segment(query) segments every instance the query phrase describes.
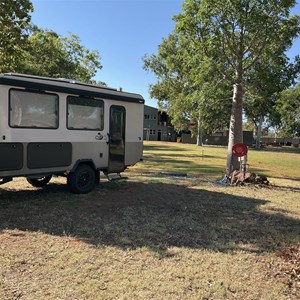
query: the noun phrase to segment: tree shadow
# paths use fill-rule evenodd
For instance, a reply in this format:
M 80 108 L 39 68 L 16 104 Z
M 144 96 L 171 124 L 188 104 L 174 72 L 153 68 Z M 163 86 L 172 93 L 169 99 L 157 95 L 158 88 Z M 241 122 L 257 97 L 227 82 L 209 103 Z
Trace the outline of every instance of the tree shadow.
M 288 146 L 277 147 L 267 146 L 268 147 L 263 147 L 263 148 L 258 150 L 254 148 L 252 149 L 251 147 L 251 152 L 252 150 L 257 151 L 264 151 L 278 153 L 289 153 L 300 154 L 300 148 L 296 147 Z
M 221 157 L 216 155 L 211 155 L 203 154 L 203 156 L 201 152 L 197 154 L 186 154 L 183 152 L 178 153 L 174 151 L 174 153 L 168 153 L 167 156 L 171 158 L 174 157 L 192 158 L 194 159 L 198 158 L 199 159 L 212 159 L 216 158 L 218 159 Z M 144 157 L 147 158 L 147 157 L 152 158 L 152 157 L 157 159 L 157 155 L 155 154 L 145 154 Z
M 300 188 L 296 187 L 281 186 L 279 185 L 273 184 L 272 183 L 271 188 L 274 188 L 280 190 L 287 191 L 300 192 Z
M 176 152 L 180 152 L 184 151 L 180 148 L 174 148 L 173 146 L 174 142 L 164 142 L 164 144 L 163 146 L 158 144 L 159 145 L 149 145 L 145 144 L 143 145 L 144 151 L 161 151 L 165 152 L 167 151 Z
M 185 172 L 189 174 L 189 175 L 194 174 L 219 174 L 220 178 L 224 175 L 225 167 L 223 166 L 220 167 L 209 164 L 205 159 L 207 159 L 210 157 L 206 157 L 202 160 L 198 162 L 183 159 L 179 160 L 175 160 L 168 157 L 160 157 L 159 162 L 157 161 L 157 157 L 151 157 L 149 156 L 144 159 L 145 162 L 150 161 L 155 169 L 155 163 L 163 168 L 166 172 L 170 171 L 177 172 Z M 140 168 L 143 169 L 144 165 Z
M 272 178 L 279 179 L 286 179 L 290 181 L 300 182 L 298 181 L 300 181 L 300 177 L 296 177 L 290 178 L 289 177 L 287 178 L 275 176 L 272 176 Z
M 300 225 L 299 220 L 287 217 L 282 211 L 263 212 L 261 208 L 267 201 L 225 194 L 226 193 L 194 189 L 178 184 L 128 182 L 122 183 L 109 183 L 103 183 L 91 193 L 87 195 L 73 195 L 66 191 L 65 185 L 55 184 L 50 184 L 47 188 L 28 191 L 12 190 L 1 190 L 0 197 L 0 233 L 6 229 L 18 229 L 24 231 L 36 231 L 58 236 L 71 236 L 98 247 L 107 246 L 114 246 L 126 249 L 135 249 L 141 247 L 147 247 L 164 255 L 168 255 L 167 248 L 172 247 L 183 247 L 224 252 L 238 250 L 253 252 L 271 251 L 282 245 L 296 242 L 300 240 Z

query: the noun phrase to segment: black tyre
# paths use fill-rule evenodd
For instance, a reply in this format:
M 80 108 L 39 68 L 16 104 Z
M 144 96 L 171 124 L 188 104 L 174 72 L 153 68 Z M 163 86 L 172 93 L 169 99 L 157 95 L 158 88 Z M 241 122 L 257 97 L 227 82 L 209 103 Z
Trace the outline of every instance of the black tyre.
M 47 185 L 51 179 L 52 177 L 52 175 L 47 175 L 49 176 L 46 176 L 38 178 L 26 178 L 28 182 L 29 183 L 33 186 L 36 187 L 43 187 Z
M 95 173 L 95 185 L 99 185 L 100 183 L 100 171 L 96 170 Z
M 72 192 L 76 194 L 83 194 L 88 193 L 93 190 L 93 189 L 95 185 L 95 177 L 96 177 L 94 169 L 88 165 L 84 164 L 82 164 L 78 166 L 76 170 L 68 175 L 67 180 L 68 186 L 71 191 Z

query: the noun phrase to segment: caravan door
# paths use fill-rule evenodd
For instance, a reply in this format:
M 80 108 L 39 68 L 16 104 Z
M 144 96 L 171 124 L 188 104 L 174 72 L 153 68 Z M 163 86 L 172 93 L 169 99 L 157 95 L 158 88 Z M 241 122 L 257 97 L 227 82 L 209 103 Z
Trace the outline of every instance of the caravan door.
M 110 136 L 109 147 L 109 154 L 108 173 L 116 173 L 123 172 L 125 168 L 125 134 L 126 114 L 125 107 L 121 106 L 114 106 L 116 105 L 110 107 L 110 125 L 109 132 Z

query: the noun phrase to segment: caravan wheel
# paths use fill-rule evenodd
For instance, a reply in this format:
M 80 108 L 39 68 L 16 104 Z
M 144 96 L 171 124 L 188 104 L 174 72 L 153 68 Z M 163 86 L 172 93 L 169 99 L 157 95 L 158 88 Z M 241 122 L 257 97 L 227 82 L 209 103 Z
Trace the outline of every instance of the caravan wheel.
M 95 173 L 95 185 L 99 185 L 100 183 L 100 171 L 96 170 Z
M 46 186 L 51 179 L 52 177 L 52 175 L 47 175 L 49 176 L 46 176 L 38 178 L 26 178 L 28 182 L 29 183 L 33 186 L 36 187 L 42 187 Z
M 83 194 L 88 193 L 93 190 L 93 189 L 95 185 L 95 172 L 93 168 L 86 164 L 80 164 L 76 169 L 76 170 L 68 175 L 67 180 L 68 185 L 71 191 L 76 194 Z

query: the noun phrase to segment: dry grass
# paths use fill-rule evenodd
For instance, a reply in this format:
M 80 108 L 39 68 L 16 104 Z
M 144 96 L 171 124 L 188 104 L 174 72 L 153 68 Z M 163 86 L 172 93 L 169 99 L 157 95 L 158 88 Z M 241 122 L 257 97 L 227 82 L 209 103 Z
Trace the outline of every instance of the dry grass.
M 299 160 L 299 153 L 258 152 L 253 154 L 254 158 L 261 156 L 265 163 L 264 167 L 255 159 L 250 163 L 261 168 L 265 174 L 277 174 L 270 180 L 276 187 L 267 188 L 251 187 L 220 187 L 212 185 L 208 178 L 220 177 L 224 162 L 225 148 L 205 148 L 206 158 L 192 156 L 200 150 L 193 146 L 158 143 L 146 143 L 145 161 L 128 172 L 129 179 L 125 182 L 103 182 L 89 195 L 72 195 L 66 190 L 63 179 L 54 179 L 46 189 L 31 188 L 22 178 L 1 187 L 0 192 L 0 299 L 243 299 L 300 299 L 299 280 L 290 278 L 289 272 L 282 273 L 286 268 L 285 260 L 277 253 L 290 245 L 295 245 L 300 242 L 300 179 L 299 169 L 293 168 Z M 187 180 L 139 175 L 149 169 L 175 171 L 192 171 L 188 174 L 198 175 L 192 180 Z M 280 167 L 271 163 L 273 155 L 280 158 Z M 282 169 L 283 161 L 287 159 L 287 167 Z M 293 167 L 289 163 L 290 155 L 294 161 Z M 188 161 L 190 167 L 183 169 Z

